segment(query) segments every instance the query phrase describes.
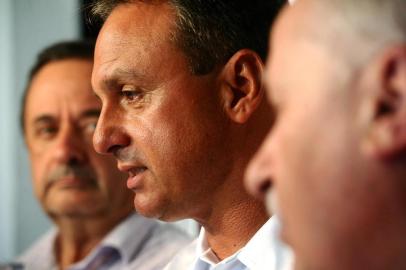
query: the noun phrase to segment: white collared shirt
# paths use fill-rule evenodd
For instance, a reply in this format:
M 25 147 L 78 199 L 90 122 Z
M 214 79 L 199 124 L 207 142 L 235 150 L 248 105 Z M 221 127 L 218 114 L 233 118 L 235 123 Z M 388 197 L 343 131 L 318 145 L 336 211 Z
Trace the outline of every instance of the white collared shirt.
M 263 270 L 289 270 L 293 268 L 293 256 L 292 252 L 279 238 L 279 220 L 275 217 L 271 217 L 258 231 L 243 248 L 224 260 L 220 261 L 211 249 L 208 244 L 204 228 L 202 228 L 199 237 L 187 247 L 180 252 L 165 268 L 165 270 Z
M 69 267 L 69 270 L 81 270 L 88 265 L 91 260 L 99 253 L 102 247 L 112 247 L 116 248 L 120 255 L 120 259 L 113 264 L 106 267 L 101 267 L 100 269 L 116 270 L 121 269 L 160 270 L 173 256 L 176 252 L 190 242 L 189 238 L 182 232 L 173 226 L 161 224 L 154 220 L 145 218 L 137 214 L 133 214 L 114 228 L 90 254 L 81 261 Z M 36 243 L 17 260 L 25 265 L 25 270 L 57 270 L 58 266 L 55 259 L 54 244 L 58 233 L 55 227 Z

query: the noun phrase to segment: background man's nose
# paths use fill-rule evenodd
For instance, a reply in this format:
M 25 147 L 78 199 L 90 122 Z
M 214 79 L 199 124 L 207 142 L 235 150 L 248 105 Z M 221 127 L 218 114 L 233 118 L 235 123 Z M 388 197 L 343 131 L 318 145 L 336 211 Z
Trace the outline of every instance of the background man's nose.
M 86 150 L 87 146 L 85 141 L 81 138 L 80 134 L 72 127 L 67 127 L 59 131 L 56 143 L 55 148 L 53 152 L 55 156 L 60 163 L 67 163 L 71 164 L 73 163 L 77 164 L 85 162 L 87 158 L 87 154 Z

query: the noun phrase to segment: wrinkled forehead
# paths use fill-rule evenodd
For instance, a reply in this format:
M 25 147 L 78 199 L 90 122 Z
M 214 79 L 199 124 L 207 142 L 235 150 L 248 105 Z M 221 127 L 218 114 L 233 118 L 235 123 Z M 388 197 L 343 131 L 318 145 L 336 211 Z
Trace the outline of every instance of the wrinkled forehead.
M 70 96 L 74 97 L 79 94 L 84 96 L 88 96 L 92 97 L 92 94 L 90 82 L 90 77 L 93 65 L 93 61 L 89 59 L 69 58 L 67 59 L 53 61 L 43 66 L 34 76 L 29 86 L 28 93 L 29 96 Z
M 156 48 L 162 48 L 163 43 L 169 43 L 175 30 L 174 23 L 175 13 L 172 7 L 166 3 L 152 3 L 139 1 L 128 4 L 122 4 L 116 7 L 109 16 L 103 26 L 97 39 L 95 51 L 95 62 L 92 78 L 92 82 L 94 86 L 101 81 L 97 80 L 105 78 L 111 70 L 113 70 L 119 66 L 126 69 L 126 65 L 132 65 L 148 56 L 164 53 Z
M 310 77 L 314 79 L 314 82 L 321 82 L 330 75 L 326 74 L 316 74 L 321 68 L 331 71 L 335 64 L 331 64 L 331 53 L 326 47 L 322 38 L 322 32 L 319 31 L 320 25 L 315 16 L 319 11 L 313 8 L 313 0 L 299 0 L 293 5 L 286 5 L 277 20 L 270 36 L 270 52 L 266 67 L 266 78 L 269 91 L 272 97 L 278 96 L 278 92 L 289 92 L 291 88 L 293 92 L 298 86 L 298 82 L 309 82 Z
M 300 38 L 306 36 L 309 31 L 315 27 L 314 23 L 319 20 L 314 17 L 318 17 L 317 12 L 315 8 L 314 1 L 310 0 L 297 0 L 295 1 L 290 1 L 291 5 L 286 5 L 279 16 L 274 28 L 274 36 L 280 36 L 294 38 Z
M 296 27 L 295 16 L 293 16 L 295 12 L 293 7 L 289 5 L 286 5 L 278 17 L 271 31 L 269 42 L 269 48 L 270 52 L 268 55 L 267 63 L 266 67 L 267 73 L 272 72 L 271 68 L 275 63 L 278 67 L 278 70 L 281 70 L 280 61 L 285 62 L 287 56 L 292 56 L 295 52 L 293 47 L 295 36 L 295 32 L 300 31 Z
M 44 66 L 34 77 L 28 91 L 26 103 L 26 107 L 27 113 L 34 114 L 40 114 L 46 112 L 60 111 L 63 102 L 68 104 L 71 109 L 78 112 L 83 107 L 89 106 L 96 107 L 100 106 L 99 100 L 94 96 L 90 82 L 92 66 L 92 61 L 83 59 L 67 59 L 52 62 Z
M 317 1 L 311 0 L 297 0 L 291 5 L 286 5 L 280 14 L 273 28 L 270 36 L 269 47 L 271 51 L 270 58 L 269 60 L 273 60 L 275 56 L 282 55 L 286 55 L 293 56 L 298 50 L 302 50 L 311 46 L 320 47 L 325 47 L 325 36 L 323 33 L 323 27 L 320 22 L 324 21 L 324 17 L 321 6 L 317 4 Z
M 118 5 L 109 16 L 103 26 L 97 39 L 95 55 L 96 60 L 103 56 L 107 56 L 113 52 L 123 48 L 127 49 L 132 45 L 142 44 L 146 47 L 154 47 L 157 43 L 169 39 L 173 30 L 173 24 L 175 13 L 172 7 L 165 3 L 154 4 L 139 2 Z

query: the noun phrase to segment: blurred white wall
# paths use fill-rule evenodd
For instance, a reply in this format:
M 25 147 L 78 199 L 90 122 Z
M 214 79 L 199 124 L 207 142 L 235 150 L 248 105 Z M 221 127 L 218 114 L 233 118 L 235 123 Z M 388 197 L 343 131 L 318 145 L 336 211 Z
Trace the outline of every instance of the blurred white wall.
M 15 207 L 15 203 L 13 195 L 15 188 L 14 181 L 16 170 L 13 166 L 14 160 L 16 160 L 15 150 L 12 145 L 11 141 L 15 133 L 15 128 L 9 128 L 13 126 L 12 119 L 13 106 L 9 101 L 13 99 L 13 94 L 16 94 L 12 90 L 14 85 L 13 72 L 14 65 L 12 60 L 13 48 L 11 40 L 13 36 L 12 13 L 12 0 L 1 0 L 0 9 L 0 101 L 0 148 L 3 152 L 0 156 L 0 260 L 11 256 L 15 250 L 15 245 L 14 241 L 15 235 L 15 214 L 13 210 Z
M 79 34 L 79 21 L 78 17 L 79 5 L 76 0 L 0 0 L 0 147 L 1 151 L 0 160 L 0 261 L 9 260 L 24 249 L 44 231 L 50 226 L 49 222 L 44 215 L 33 197 L 29 169 L 25 150 L 19 128 L 19 108 L 22 91 L 25 85 L 27 74 L 38 52 L 46 46 L 60 40 L 77 38 Z

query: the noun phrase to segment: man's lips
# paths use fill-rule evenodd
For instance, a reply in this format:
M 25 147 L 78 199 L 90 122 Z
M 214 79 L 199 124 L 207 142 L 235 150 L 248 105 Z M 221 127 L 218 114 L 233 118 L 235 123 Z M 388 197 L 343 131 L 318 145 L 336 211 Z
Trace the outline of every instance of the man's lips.
M 134 170 L 133 170 L 129 173 L 129 177 L 127 180 L 127 188 L 130 189 L 134 190 L 140 187 L 145 170 L 146 172 L 146 167 L 142 167 L 144 168 L 138 168 Z
M 147 169 L 147 167 L 143 166 L 136 166 L 124 165 L 118 164 L 118 166 L 119 170 L 128 173 L 129 176 L 127 180 L 127 188 L 130 189 L 134 190 L 140 187 L 144 173 Z
M 94 180 L 82 178 L 83 177 L 71 176 L 64 176 L 66 177 L 62 177 L 52 183 L 59 188 L 81 188 L 81 189 L 89 187 L 94 187 L 95 185 Z

